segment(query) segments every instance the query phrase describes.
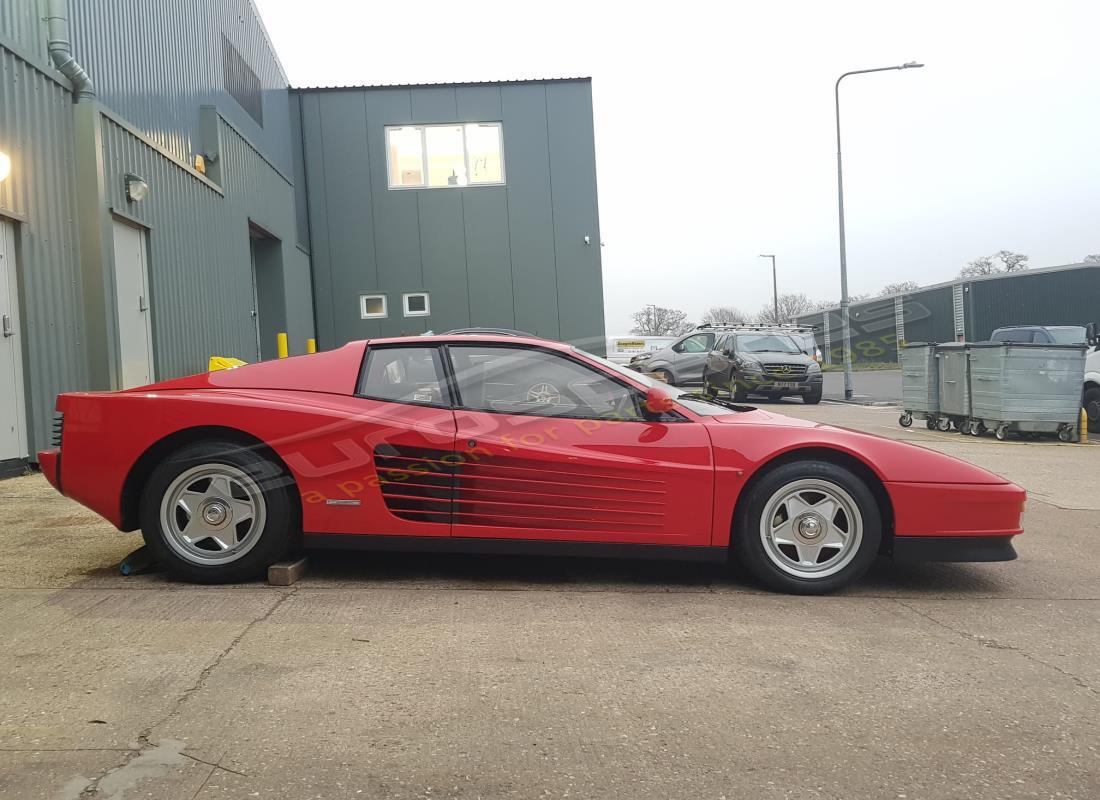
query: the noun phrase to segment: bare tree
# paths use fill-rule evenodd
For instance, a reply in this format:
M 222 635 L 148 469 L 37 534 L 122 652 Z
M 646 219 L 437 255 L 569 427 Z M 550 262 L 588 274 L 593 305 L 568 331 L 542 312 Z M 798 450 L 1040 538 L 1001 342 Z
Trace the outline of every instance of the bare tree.
M 702 315 L 701 322 L 712 324 L 738 324 L 745 323 L 748 319 L 747 315 L 735 307 L 729 306 L 715 306 L 710 308 Z
M 758 322 L 767 324 L 790 323 L 805 315 L 812 313 L 816 310 L 815 304 L 802 294 L 783 294 L 778 297 L 778 304 L 779 318 L 776 319 L 774 304 L 767 304 L 755 315 Z
M 1024 254 L 1003 249 L 995 253 L 993 257 L 1001 261 L 1004 267 L 1004 272 L 1013 272 L 1027 270 L 1028 266 L 1029 257 Z
M 884 296 L 912 292 L 919 290 L 921 285 L 914 281 L 903 281 L 901 282 L 886 284 L 879 293 L 880 296 Z
M 678 335 L 686 332 L 692 328 L 692 323 L 688 322 L 686 314 L 679 310 L 662 307 L 650 304 L 632 315 L 635 325 L 631 333 L 638 335 L 660 336 L 665 335 Z
M 993 261 L 992 257 L 987 256 L 983 256 L 973 260 L 960 270 L 958 277 L 962 278 L 971 277 L 977 277 L 995 274 L 1002 271 Z
M 1083 263 L 1097 264 L 1100 263 L 1100 252 L 1095 254 L 1090 254 L 1083 258 Z

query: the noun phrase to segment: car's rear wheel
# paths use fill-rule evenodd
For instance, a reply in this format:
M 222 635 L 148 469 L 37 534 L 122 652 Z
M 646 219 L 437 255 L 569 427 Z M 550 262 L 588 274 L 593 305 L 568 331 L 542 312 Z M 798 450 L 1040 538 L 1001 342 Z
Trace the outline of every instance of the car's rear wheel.
M 752 488 L 737 516 L 733 539 L 734 554 L 759 581 L 776 590 L 800 594 L 823 594 L 848 585 L 864 574 L 876 558 L 882 535 L 881 514 L 874 495 L 863 480 L 846 468 L 824 461 L 801 461 L 782 465 L 765 474 Z
M 221 583 L 253 579 L 288 553 L 298 540 L 298 516 L 293 494 L 293 483 L 282 467 L 246 446 L 220 440 L 187 445 L 166 458 L 152 473 L 142 493 L 140 512 L 143 536 L 154 556 L 176 577 L 200 583 Z
M 1084 392 L 1083 405 L 1086 411 L 1088 419 L 1088 429 L 1090 433 L 1100 433 L 1100 388 L 1093 387 Z

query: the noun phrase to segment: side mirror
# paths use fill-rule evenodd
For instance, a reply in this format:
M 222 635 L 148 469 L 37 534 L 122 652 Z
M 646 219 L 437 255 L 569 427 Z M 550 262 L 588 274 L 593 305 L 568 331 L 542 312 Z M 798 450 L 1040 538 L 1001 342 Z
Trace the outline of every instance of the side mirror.
M 647 418 L 657 418 L 662 414 L 670 412 L 674 409 L 675 405 L 671 397 L 656 387 L 650 387 L 647 391 L 644 403 L 644 410 Z
M 1086 325 L 1086 339 L 1088 344 L 1095 346 L 1100 346 L 1100 326 L 1095 321 Z

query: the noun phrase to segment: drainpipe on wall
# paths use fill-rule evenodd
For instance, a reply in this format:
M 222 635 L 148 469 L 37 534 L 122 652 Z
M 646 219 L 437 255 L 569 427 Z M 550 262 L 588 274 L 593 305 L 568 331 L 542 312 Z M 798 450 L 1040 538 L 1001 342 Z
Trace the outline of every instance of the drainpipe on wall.
M 78 101 L 94 98 L 95 94 L 91 79 L 85 70 L 73 57 L 69 28 L 69 13 L 68 0 L 49 0 L 47 10 L 48 38 L 48 51 L 52 61 L 59 71 L 72 82 Z

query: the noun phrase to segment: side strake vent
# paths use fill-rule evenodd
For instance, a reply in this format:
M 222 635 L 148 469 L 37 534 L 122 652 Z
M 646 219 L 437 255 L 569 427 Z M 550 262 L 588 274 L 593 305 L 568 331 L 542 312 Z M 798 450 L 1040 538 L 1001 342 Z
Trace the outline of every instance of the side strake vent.
M 52 425 L 52 429 L 51 442 L 52 446 L 59 448 L 61 447 L 63 433 L 64 417 L 63 413 L 59 412 L 54 412 L 54 417 Z
M 665 526 L 666 484 L 641 473 L 609 474 L 592 467 L 551 464 L 521 457 L 496 454 L 474 457 L 457 452 L 383 443 L 373 450 L 380 489 L 387 509 L 398 518 L 421 522 L 554 531 L 659 531 Z
M 601 473 L 593 467 L 552 464 L 514 456 L 495 455 L 476 460 L 466 459 L 457 465 L 453 519 L 458 524 L 566 531 L 650 531 L 664 528 L 666 490 L 664 482 L 634 474 L 626 475 Z
M 397 517 L 413 521 L 450 524 L 451 518 L 456 457 L 452 451 L 388 444 L 375 446 L 374 453 L 375 465 L 381 491 L 387 509 Z

